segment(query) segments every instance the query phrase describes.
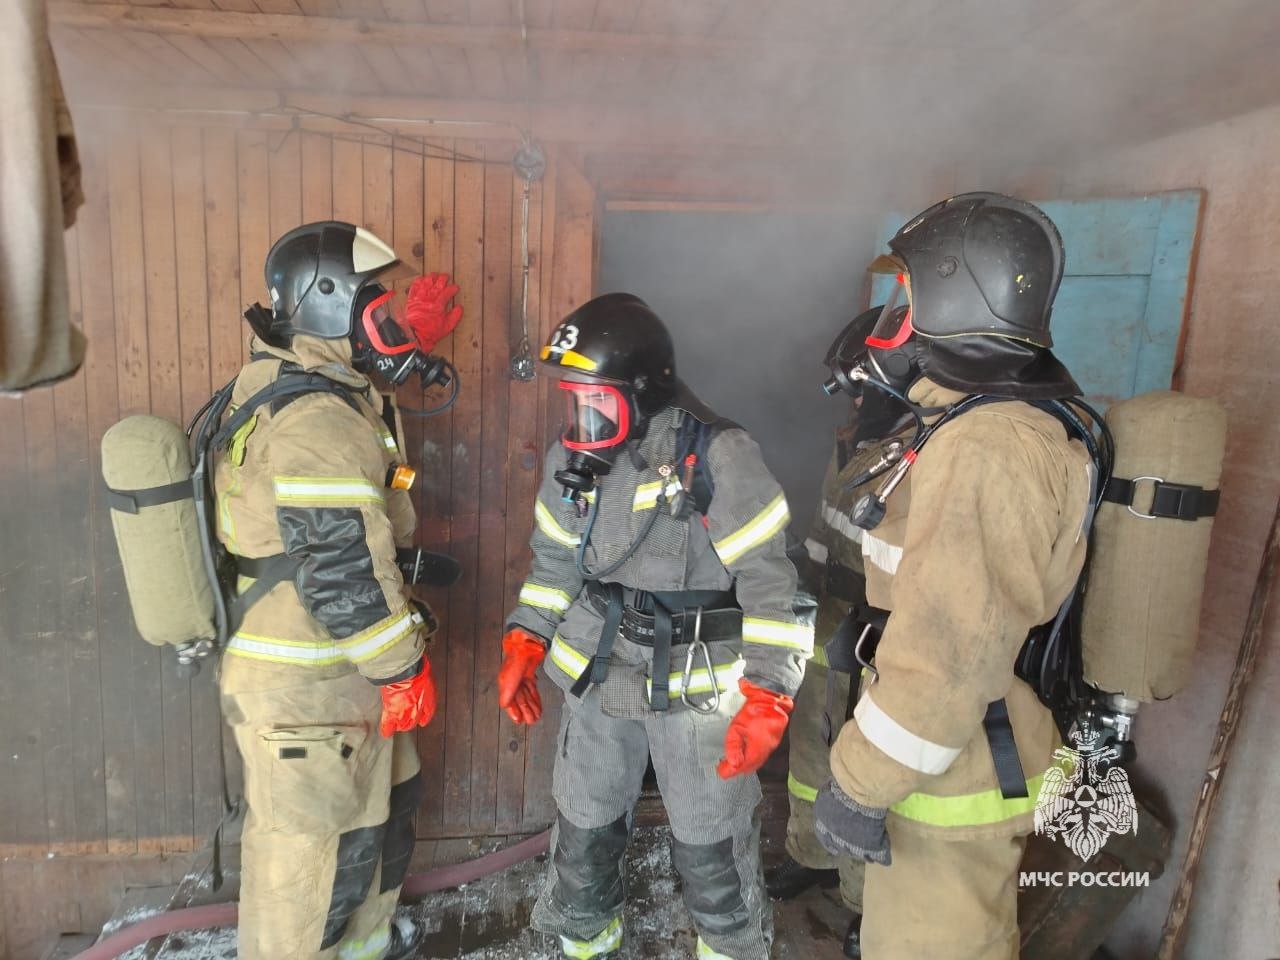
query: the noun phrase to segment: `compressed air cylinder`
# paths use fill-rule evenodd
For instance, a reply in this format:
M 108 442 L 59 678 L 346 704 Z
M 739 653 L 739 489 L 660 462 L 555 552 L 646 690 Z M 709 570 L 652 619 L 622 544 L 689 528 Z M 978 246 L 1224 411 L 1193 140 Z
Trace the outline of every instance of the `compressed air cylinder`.
M 186 434 L 178 425 L 156 416 L 138 415 L 121 420 L 106 432 L 101 443 L 103 477 L 110 491 L 111 517 L 136 627 L 144 640 L 154 645 L 177 644 L 216 637 L 213 593 L 205 570 L 194 499 L 189 496 L 148 506 L 136 493 L 166 487 L 191 478 L 192 466 Z
M 1083 611 L 1082 637 L 1085 680 L 1100 690 L 1143 701 L 1166 699 L 1185 687 L 1193 663 L 1213 519 L 1148 518 L 1156 482 L 1148 479 L 1137 482 L 1132 510 L 1121 503 L 1103 502 L 1096 517 Z M 1219 402 L 1161 390 L 1116 403 L 1105 415 L 1116 444 L 1115 478 L 1150 478 L 1217 491 L 1225 450 L 1226 414 Z

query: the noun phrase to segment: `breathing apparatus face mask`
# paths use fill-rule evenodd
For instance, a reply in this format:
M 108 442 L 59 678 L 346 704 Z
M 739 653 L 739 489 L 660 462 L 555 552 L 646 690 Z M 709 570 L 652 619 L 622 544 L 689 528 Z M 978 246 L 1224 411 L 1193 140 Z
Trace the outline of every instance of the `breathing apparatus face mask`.
M 904 400 L 906 392 L 920 375 L 918 346 L 911 323 L 911 306 L 898 306 L 897 302 L 905 285 L 904 277 L 899 274 L 899 283 L 868 330 L 867 314 L 863 314 L 848 325 L 828 350 L 826 361 L 832 375 L 823 387 L 828 396 L 843 392 L 866 402 L 874 392 Z M 868 383 L 874 384 L 869 392 L 865 387 Z M 887 392 L 876 385 L 887 387 Z
M 562 445 L 569 451 L 569 461 L 565 469 L 556 472 L 555 479 L 564 485 L 564 499 L 569 500 L 594 489 L 597 478 L 609 472 L 619 452 L 631 434 L 631 402 L 618 386 L 597 382 L 580 382 L 566 379 L 558 383 L 565 401 L 566 426 L 561 438 Z
M 415 336 L 405 320 L 405 296 L 402 292 L 389 291 L 376 282 L 361 290 L 356 303 L 356 319 L 352 335 L 355 365 L 364 373 L 376 372 L 392 386 L 401 386 L 416 372 L 424 389 L 434 385 L 447 386 L 451 380 L 447 362 L 442 358 L 423 352 Z

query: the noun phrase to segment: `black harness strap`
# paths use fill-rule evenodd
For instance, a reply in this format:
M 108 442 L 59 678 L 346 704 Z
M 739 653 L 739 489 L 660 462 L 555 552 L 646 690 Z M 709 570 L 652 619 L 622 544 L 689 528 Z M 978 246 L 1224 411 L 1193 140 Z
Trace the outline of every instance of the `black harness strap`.
M 194 490 L 191 478 L 181 480 L 155 487 L 132 490 L 118 490 L 106 487 L 108 505 L 112 509 L 131 514 L 137 514 L 140 509 L 193 498 Z
M 1221 493 L 1217 490 L 1206 490 L 1199 486 L 1167 482 L 1153 477 L 1143 477 L 1132 479 L 1113 477 L 1108 481 L 1102 496 L 1105 501 L 1121 505 L 1132 510 L 1140 516 L 1151 518 L 1176 519 L 1193 522 L 1216 514 Z M 1154 489 L 1149 513 L 1143 515 L 1133 506 L 1140 484 L 1145 481 L 1153 482 Z
M 247 590 L 231 598 L 228 604 L 229 628 L 232 632 L 238 628 L 248 610 L 278 584 L 293 577 L 300 565 L 300 560 L 282 553 L 262 558 L 235 557 L 237 574 L 254 579 Z
M 672 611 L 655 597 L 653 610 L 654 624 L 652 672 L 652 683 L 650 699 L 650 708 L 656 712 L 662 712 L 669 709 L 669 685 L 671 653 L 673 634 Z
M 1003 799 L 1028 798 L 1025 775 L 1020 761 L 1006 700 L 1002 698 L 989 704 L 983 723 Z
M 625 608 L 622 585 L 617 583 L 598 584 L 598 588 L 606 592 L 608 601 L 597 651 L 571 688 L 571 693 L 580 699 L 591 686 L 603 682 L 607 677 L 609 661 L 622 621 Z

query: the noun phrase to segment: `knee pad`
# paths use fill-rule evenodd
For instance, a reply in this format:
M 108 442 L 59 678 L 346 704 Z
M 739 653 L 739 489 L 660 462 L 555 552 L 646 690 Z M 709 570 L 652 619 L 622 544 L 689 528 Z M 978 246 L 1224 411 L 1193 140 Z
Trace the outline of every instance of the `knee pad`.
M 382 851 L 381 894 L 401 886 L 407 873 L 415 843 L 414 816 L 422 798 L 423 790 L 423 781 L 420 773 L 416 773 L 409 779 L 392 787 L 389 802 L 390 809 Z
M 672 838 L 672 860 L 682 880 L 684 900 L 701 933 L 726 934 L 745 928 L 750 920 L 733 851 L 733 838 L 729 837 L 711 844 L 688 844 Z
M 335 872 L 329 908 L 326 918 L 321 950 L 327 949 L 339 943 L 345 933 L 349 919 L 369 895 L 387 827 L 383 825 L 360 828 L 341 834 L 338 840 Z
M 625 814 L 608 825 L 594 828 L 579 828 L 562 815 L 558 816 L 558 835 L 556 848 L 553 855 L 556 874 L 555 898 L 569 915 L 586 917 L 609 914 L 621 907 L 624 897 L 620 860 L 625 851 L 628 835 L 627 819 Z

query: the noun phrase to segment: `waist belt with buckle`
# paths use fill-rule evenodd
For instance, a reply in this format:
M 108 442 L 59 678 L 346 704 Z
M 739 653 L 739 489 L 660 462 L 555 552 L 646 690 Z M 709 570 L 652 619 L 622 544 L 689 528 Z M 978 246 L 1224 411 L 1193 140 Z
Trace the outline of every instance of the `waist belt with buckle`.
M 597 651 L 570 691 L 579 698 L 593 685 L 604 681 L 613 647 L 619 632 L 632 643 L 653 647 L 652 685 L 649 705 L 655 712 L 669 709 L 670 652 L 674 643 L 704 644 L 708 642 L 740 639 L 742 615 L 732 591 L 644 591 L 614 583 L 589 581 L 584 588 L 588 600 L 604 619 Z

